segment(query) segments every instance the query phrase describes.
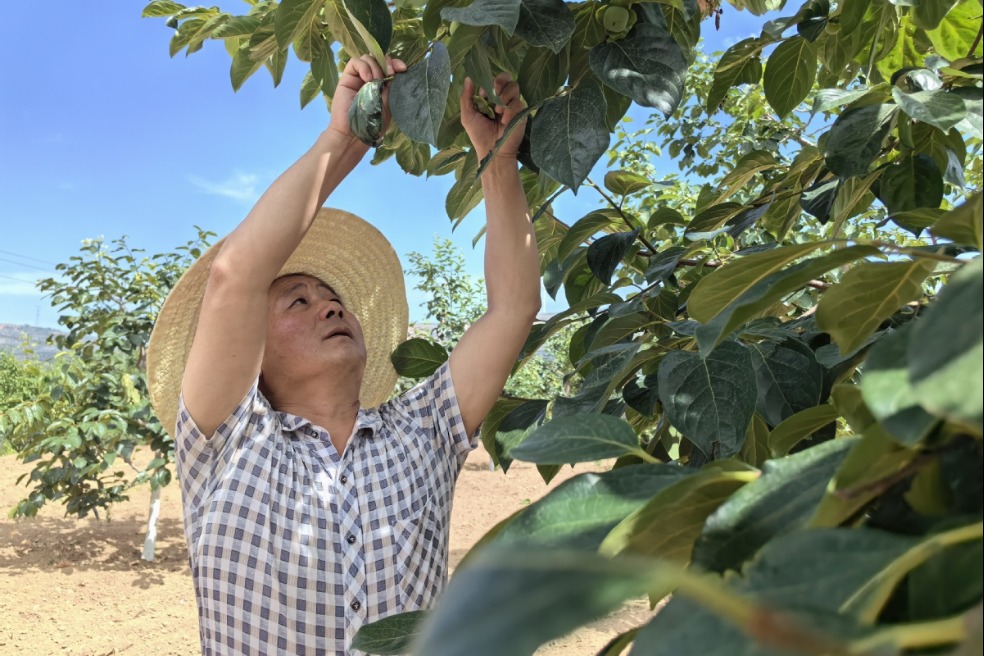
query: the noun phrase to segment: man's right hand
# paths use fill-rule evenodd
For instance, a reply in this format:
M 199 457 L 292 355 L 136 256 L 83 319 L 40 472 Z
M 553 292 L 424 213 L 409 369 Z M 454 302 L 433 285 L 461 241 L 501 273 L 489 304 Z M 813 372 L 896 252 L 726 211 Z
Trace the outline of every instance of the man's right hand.
M 341 75 L 331 105 L 331 118 L 328 130 L 347 139 L 354 138 L 349 127 L 348 113 L 357 93 L 365 83 L 407 71 L 407 67 L 403 60 L 387 58 L 387 70 L 384 74 L 375 58 L 367 54 L 350 60 Z M 390 113 L 388 109 L 388 89 L 384 89 L 383 96 L 384 122 L 383 131 L 387 130 L 390 120 Z

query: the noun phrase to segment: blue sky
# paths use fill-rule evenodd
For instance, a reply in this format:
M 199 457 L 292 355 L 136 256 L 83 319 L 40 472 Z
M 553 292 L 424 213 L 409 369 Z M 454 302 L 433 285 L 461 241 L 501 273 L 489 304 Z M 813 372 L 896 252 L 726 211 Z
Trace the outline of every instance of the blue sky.
M 56 327 L 58 314 L 34 288 L 34 280 L 54 274 L 54 264 L 77 254 L 82 239 L 104 236 L 108 241 L 127 234 L 131 245 L 152 252 L 168 251 L 194 237 L 196 225 L 223 235 L 233 229 L 264 189 L 309 147 L 330 118 L 324 103 L 317 99 L 301 111 L 298 96 L 306 65 L 291 59 L 279 89 L 263 69 L 234 94 L 228 76 L 230 60 L 220 42 L 209 42 L 193 56 L 168 57 L 169 30 L 161 19 L 140 19 L 144 1 L 78 4 L 42 0 L 8 4 L 0 28 L 0 59 L 6 63 L 0 76 L 0 323 L 22 323 Z M 367 157 L 327 202 L 372 220 L 390 239 L 406 266 L 411 250 L 430 254 L 434 237 L 451 238 L 465 254 L 469 272 L 481 276 L 481 242 L 476 250 L 470 243 L 485 221 L 481 205 L 453 233 L 443 205 L 453 177 L 418 178 L 405 174 L 392 159 L 374 168 Z M 714 33 L 711 20 L 703 23 L 710 50 L 721 49 L 757 31 L 763 20 L 729 9 L 720 32 Z M 598 205 L 598 197 L 585 188 L 576 198 L 566 193 L 555 206 L 559 217 L 572 222 Z M 423 297 L 408 279 L 412 321 L 424 320 Z M 246 12 L 247 4 L 227 1 L 218 4 L 229 11 Z M 644 120 L 645 110 L 634 106 L 629 115 Z M 546 312 L 560 307 L 544 295 Z

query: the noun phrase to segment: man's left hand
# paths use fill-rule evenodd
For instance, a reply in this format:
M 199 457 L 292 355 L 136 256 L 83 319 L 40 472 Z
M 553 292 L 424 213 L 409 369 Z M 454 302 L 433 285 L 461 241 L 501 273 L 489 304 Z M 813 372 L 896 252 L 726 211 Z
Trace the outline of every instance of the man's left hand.
M 476 151 L 479 161 L 483 160 L 502 136 L 512 119 L 526 107 L 521 98 L 519 86 L 511 77 L 509 73 L 502 73 L 494 79 L 495 92 L 505 105 L 494 104 L 495 119 L 491 119 L 476 108 L 474 102 L 475 86 L 471 78 L 466 78 L 461 98 L 461 122 Z M 497 153 L 496 158 L 509 158 L 515 161 L 523 137 L 525 125 L 525 119 L 509 136 Z M 483 96 L 487 95 L 484 89 L 479 92 Z

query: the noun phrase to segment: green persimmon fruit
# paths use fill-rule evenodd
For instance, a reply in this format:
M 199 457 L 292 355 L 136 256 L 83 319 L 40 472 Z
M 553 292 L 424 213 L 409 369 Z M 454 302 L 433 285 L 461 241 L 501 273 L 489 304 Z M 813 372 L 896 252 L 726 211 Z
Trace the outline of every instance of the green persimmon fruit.
M 457 21 L 452 21 L 450 24 L 449 29 L 448 31 L 449 35 L 454 35 L 454 34 L 460 26 L 460 23 Z
M 348 114 L 350 130 L 356 137 L 366 145 L 379 147 L 383 139 L 383 101 L 382 96 L 385 80 L 377 79 L 366 83 L 361 87 L 351 105 Z
M 629 10 L 623 7 L 617 6 L 609 6 L 603 16 L 603 25 L 606 31 L 613 34 L 617 34 L 623 32 L 628 25 L 630 14 Z

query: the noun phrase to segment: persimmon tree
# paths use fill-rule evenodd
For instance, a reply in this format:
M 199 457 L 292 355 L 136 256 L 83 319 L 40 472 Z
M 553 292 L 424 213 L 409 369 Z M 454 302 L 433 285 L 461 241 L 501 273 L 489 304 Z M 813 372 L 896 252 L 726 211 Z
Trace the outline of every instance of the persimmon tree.
M 569 308 L 534 327 L 516 371 L 553 335 L 569 329 L 568 372 L 581 378 L 575 392 L 547 398 L 502 399 L 483 426 L 483 441 L 496 460 L 536 462 L 547 480 L 564 464 L 607 460 L 610 470 L 575 476 L 493 528 L 460 565 L 436 610 L 387 618 L 362 630 L 354 647 L 374 654 L 413 652 L 430 656 L 524 654 L 639 595 L 671 601 L 643 625 L 613 637 L 601 654 L 876 654 L 980 645 L 982 523 L 982 205 L 980 183 L 982 124 L 981 3 L 977 0 L 814 0 L 786 9 L 783 0 L 732 0 L 735 8 L 763 17 L 762 32 L 711 58 L 700 52 L 701 21 L 719 10 L 713 1 L 403 0 L 294 0 L 249 2 L 242 15 L 157 0 L 143 10 L 174 27 L 171 54 L 221 40 L 232 57 L 230 75 L 234 88 L 265 66 L 278 84 L 288 57 L 311 66 L 300 92 L 302 104 L 333 94 L 339 68 L 354 53 L 399 56 L 412 66 L 388 83 L 394 123 L 374 153 L 377 162 L 393 156 L 408 173 L 455 176 L 445 207 L 454 226 L 480 201 L 479 162 L 460 127 L 458 97 L 466 74 L 487 90 L 498 71 L 517 77 L 528 106 L 521 173 L 535 223 L 545 288 Z M 584 216 L 559 216 L 554 200 L 566 193 L 596 193 L 602 205 Z M 632 104 L 653 110 L 644 134 L 630 138 L 621 119 Z M 658 147 L 677 159 L 683 169 L 672 178 L 648 157 Z M 606 152 L 610 170 L 592 177 Z M 400 366 L 419 365 L 406 352 Z

